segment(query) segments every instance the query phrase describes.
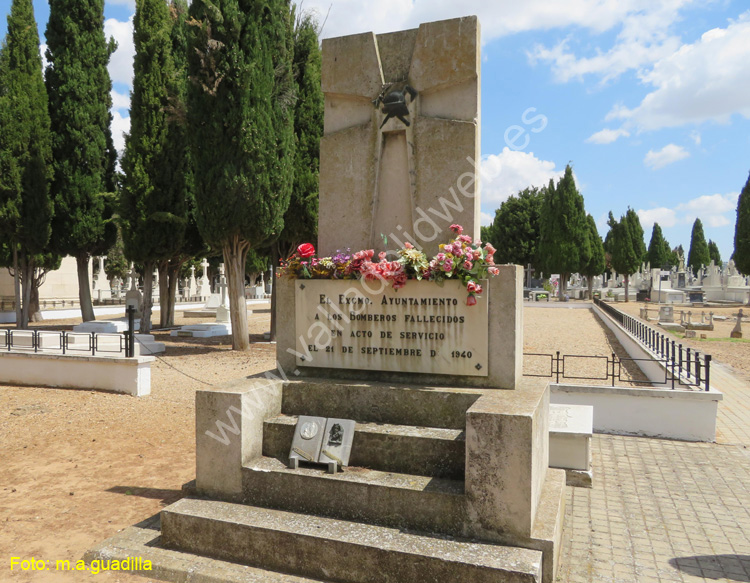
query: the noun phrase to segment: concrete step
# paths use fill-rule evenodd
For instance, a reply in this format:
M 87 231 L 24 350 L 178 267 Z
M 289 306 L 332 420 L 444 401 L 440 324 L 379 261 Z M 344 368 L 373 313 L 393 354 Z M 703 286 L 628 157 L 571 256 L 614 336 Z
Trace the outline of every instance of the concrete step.
M 107 565 L 111 571 L 116 560 L 120 571 L 125 571 L 143 576 L 144 583 L 157 580 L 178 583 L 327 583 L 320 580 L 291 575 L 165 548 L 162 544 L 160 529 L 160 517 L 158 514 L 142 522 L 124 529 L 86 552 L 83 559 L 91 567 L 95 562 L 101 573 Z
M 347 520 L 351 520 L 398 528 L 405 528 L 426 532 L 459 536 L 464 532 L 466 511 L 463 481 L 387 472 L 350 467 L 337 474 L 327 474 L 323 466 L 302 466 L 293 470 L 275 458 L 260 457 L 243 466 L 243 501 L 247 504 Z
M 456 479 L 463 479 L 465 462 L 465 440 L 464 431 L 456 429 L 430 428 L 377 423 L 356 423 L 349 465 L 389 472 Z M 263 443 L 263 455 L 286 462 L 291 448 L 297 416 L 279 415 L 264 422 Z
M 352 382 L 321 380 L 316 382 L 293 381 L 286 383 L 283 393 L 282 412 L 287 415 L 304 415 L 350 419 L 360 422 L 367 422 L 465 430 L 465 413 L 482 394 L 481 390 L 437 387 L 421 387 L 377 383 L 359 384 Z
M 165 547 L 299 576 L 343 583 L 399 583 L 404 582 L 465 583 L 496 583 L 500 582 L 529 583 L 541 581 L 541 567 L 542 555 L 540 551 L 427 536 L 384 527 L 216 501 L 183 499 L 163 510 L 161 514 L 162 542 Z

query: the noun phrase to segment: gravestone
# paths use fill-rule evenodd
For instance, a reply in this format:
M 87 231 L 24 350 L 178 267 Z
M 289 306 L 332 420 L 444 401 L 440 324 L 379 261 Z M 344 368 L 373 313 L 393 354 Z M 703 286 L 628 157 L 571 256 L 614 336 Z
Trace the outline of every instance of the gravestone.
M 742 325 L 743 311 L 744 310 L 740 309 L 737 318 L 736 323 L 733 329 L 730 334 L 730 338 L 742 339 Z
M 674 308 L 671 306 L 661 306 L 659 309 L 659 322 L 670 323 L 674 323 Z
M 188 285 L 188 299 L 193 297 L 193 296 L 197 295 L 197 285 L 195 275 L 195 266 L 191 265 L 190 269 L 191 273 Z
M 129 280 L 131 283 L 131 288 L 126 292 L 125 301 L 126 307 L 133 307 L 136 311 L 136 318 L 140 318 L 142 314 L 143 301 L 143 297 L 140 291 L 137 289 L 138 275 L 132 264 L 131 265 L 131 270 L 128 276 Z
M 207 299 L 210 294 L 211 294 L 210 285 L 208 277 L 208 270 L 209 264 L 205 257 L 201 263 L 202 270 L 202 275 L 199 281 L 196 294 L 203 300 Z

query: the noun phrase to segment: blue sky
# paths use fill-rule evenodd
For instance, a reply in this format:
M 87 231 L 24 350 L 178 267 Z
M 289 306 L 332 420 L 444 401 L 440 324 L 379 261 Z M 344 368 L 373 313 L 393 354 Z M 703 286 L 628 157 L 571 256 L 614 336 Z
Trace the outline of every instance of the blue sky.
M 750 6 L 742 0 L 524 0 L 465 0 L 459 3 L 452 0 L 305 0 L 303 7 L 328 16 L 323 32 L 324 38 L 367 31 L 379 33 L 414 27 L 423 22 L 476 13 L 482 25 L 482 155 L 483 159 L 482 210 L 485 224 L 503 200 L 528 185 L 542 185 L 559 176 L 570 161 L 588 211 L 596 218 L 602 237 L 606 232 L 606 215 L 611 210 L 618 218 L 630 206 L 639 212 L 648 243 L 653 222 L 658 221 L 671 245 L 683 244 L 687 251 L 693 221 L 700 216 L 707 237 L 717 242 L 725 262 L 732 252 L 737 197 L 750 172 Z M 114 137 L 121 148 L 123 131 L 128 129 L 128 107 L 132 68 L 132 0 L 105 1 L 105 30 L 121 45 L 109 66 L 114 84 Z M 46 1 L 33 0 L 42 36 L 49 11 Z M 3 14 L 8 14 L 11 0 L 0 0 Z M 1 20 L 0 33 L 4 36 L 6 22 Z

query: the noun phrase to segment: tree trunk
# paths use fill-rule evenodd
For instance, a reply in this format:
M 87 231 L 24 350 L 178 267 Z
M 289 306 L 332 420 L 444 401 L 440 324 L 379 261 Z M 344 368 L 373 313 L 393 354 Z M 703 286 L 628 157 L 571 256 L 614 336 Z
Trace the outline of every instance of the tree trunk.
M 14 275 L 14 291 L 15 305 L 14 305 L 16 316 L 16 328 L 22 328 L 22 312 L 21 297 L 20 276 L 18 256 L 18 252 L 16 244 L 12 241 L 13 249 Z
M 151 331 L 151 318 L 153 301 L 152 297 L 153 285 L 153 273 L 154 267 L 153 262 L 149 261 L 144 263 L 144 272 L 143 277 L 144 281 L 143 290 L 143 307 L 140 324 L 140 333 L 145 334 L 149 334 Z
M 37 278 L 35 276 L 32 281 L 32 282 L 29 306 L 29 320 L 32 322 L 40 322 L 44 320 L 40 310 L 39 299 L 39 289 L 40 285 Z
M 158 262 L 157 267 L 159 275 L 159 290 L 160 322 L 159 327 L 164 329 L 167 325 L 169 310 L 169 291 L 168 260 Z
M 273 245 L 272 252 L 271 282 L 272 286 L 271 303 L 270 341 L 276 341 L 276 327 L 277 323 L 276 316 L 277 288 L 276 283 L 276 270 L 279 259 L 279 252 L 278 245 Z
M 593 301 L 593 276 L 587 276 L 588 297 L 589 300 Z
M 230 305 L 230 316 L 232 328 L 232 345 L 234 350 L 247 350 L 249 346 L 249 338 L 247 314 L 247 305 L 245 300 L 244 287 L 245 265 L 249 244 L 238 236 L 234 236 L 231 241 L 223 246 L 223 256 L 227 270 L 228 286 Z
M 76 256 L 79 291 L 79 299 L 82 317 L 82 321 L 86 322 L 95 320 L 95 316 L 92 303 L 90 281 L 89 282 L 88 268 L 89 256 L 85 253 Z
M 568 274 L 563 272 L 560 276 L 559 297 L 559 301 L 564 301 L 564 297 L 567 290 L 567 284 Z
M 169 262 L 167 270 L 168 280 L 168 302 L 166 306 L 162 306 L 162 319 L 166 313 L 166 320 L 162 320 L 164 323 L 162 327 L 170 327 L 174 326 L 175 312 L 176 297 L 178 289 L 179 277 L 179 272 L 184 262 L 173 259 Z
M 625 302 L 629 302 L 629 292 L 628 294 L 629 286 L 629 275 L 625 275 L 624 277 L 625 291 Z
M 26 257 L 22 263 L 23 267 L 23 290 L 22 313 L 22 323 L 24 329 L 28 328 L 30 312 L 29 311 L 31 296 L 31 289 L 33 286 L 34 263 L 33 259 Z

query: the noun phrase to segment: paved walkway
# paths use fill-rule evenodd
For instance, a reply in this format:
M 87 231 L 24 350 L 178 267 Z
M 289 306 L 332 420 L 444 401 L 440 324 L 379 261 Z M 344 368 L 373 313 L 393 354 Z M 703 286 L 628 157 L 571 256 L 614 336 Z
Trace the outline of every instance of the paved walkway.
M 712 365 L 711 384 L 724 393 L 717 419 L 717 443 L 709 444 L 631 437 L 595 435 L 592 442 L 594 479 L 594 489 L 568 488 L 564 540 L 557 583 L 634 583 L 727 581 L 750 582 L 750 385 L 734 376 L 725 367 Z

